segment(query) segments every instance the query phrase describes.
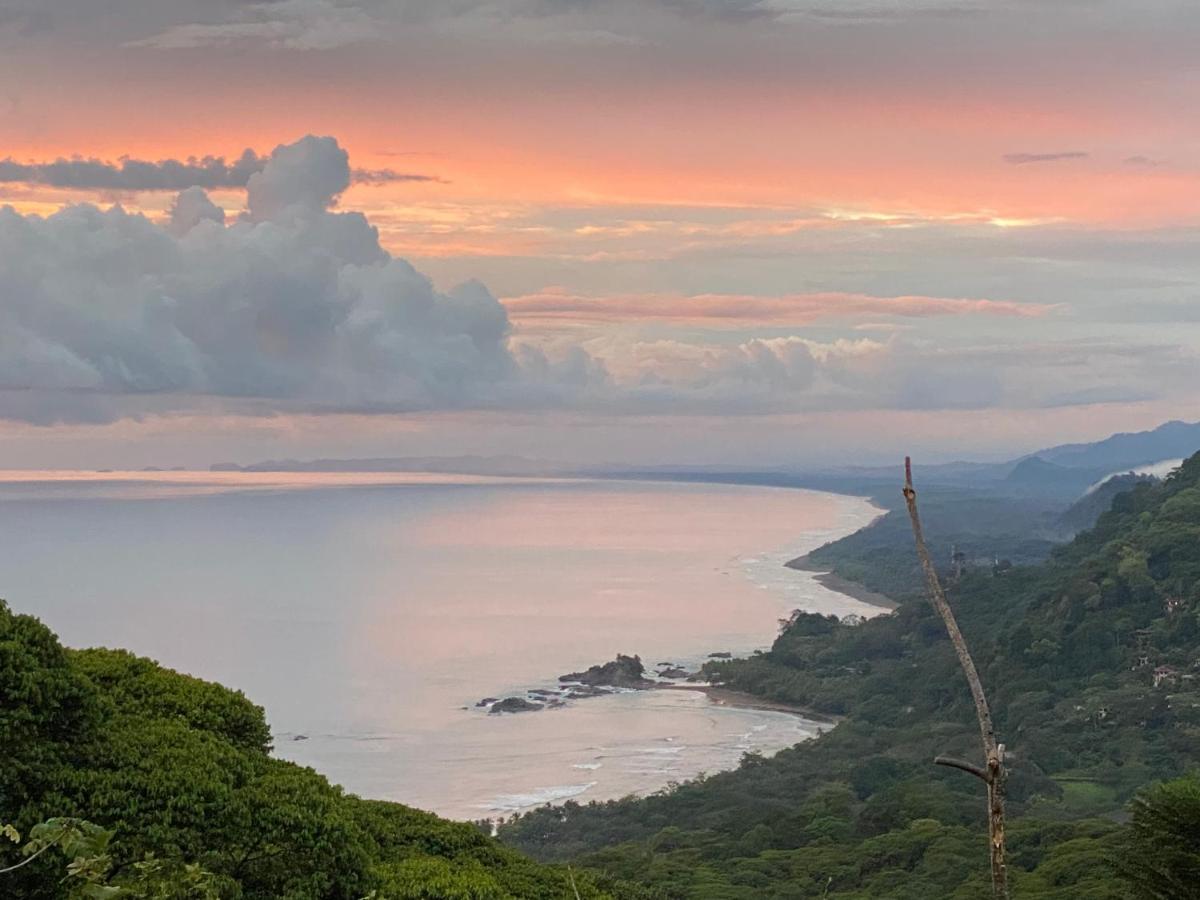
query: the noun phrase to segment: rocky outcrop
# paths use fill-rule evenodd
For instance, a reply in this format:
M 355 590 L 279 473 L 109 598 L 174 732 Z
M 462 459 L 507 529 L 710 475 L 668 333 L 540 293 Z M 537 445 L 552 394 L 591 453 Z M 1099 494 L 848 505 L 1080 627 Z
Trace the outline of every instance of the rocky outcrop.
M 568 699 L 584 699 L 613 693 L 613 691 L 607 688 L 591 685 L 578 684 L 570 687 L 564 696 Z
M 619 653 L 615 660 L 599 665 L 593 665 L 585 671 L 565 674 L 559 677 L 559 682 L 592 686 L 603 686 L 623 688 L 644 688 L 653 686 L 653 682 L 645 678 L 645 668 L 639 656 L 627 656 Z
M 673 679 L 681 679 L 690 677 L 693 674 L 680 667 L 668 667 L 658 671 L 657 674 L 660 678 Z
M 669 687 L 667 680 L 703 680 L 703 672 L 691 672 L 670 662 L 659 663 L 655 677 L 649 677 L 640 656 L 619 654 L 614 660 L 590 667 L 583 671 L 564 674 L 558 680 L 562 686 L 556 689 L 542 688 L 529 688 L 523 697 L 511 696 L 501 700 L 493 697 L 484 698 L 474 705 L 478 708 L 488 708 L 489 713 L 501 714 L 534 711 L 565 706 L 569 702 L 613 693 L 618 690 L 639 690 Z
M 543 704 L 529 701 L 518 697 L 509 697 L 492 704 L 488 714 L 493 714 L 514 713 L 532 711 L 540 711 L 545 708 Z

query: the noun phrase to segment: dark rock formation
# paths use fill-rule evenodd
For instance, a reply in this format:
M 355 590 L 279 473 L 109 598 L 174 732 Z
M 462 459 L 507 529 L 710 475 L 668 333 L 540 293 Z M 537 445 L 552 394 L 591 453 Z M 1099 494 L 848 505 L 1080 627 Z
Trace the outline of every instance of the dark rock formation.
M 639 656 L 629 656 L 618 654 L 615 660 L 601 665 L 593 665 L 585 671 L 566 674 L 559 677 L 559 682 L 580 684 L 592 686 L 604 686 L 634 688 L 643 688 L 654 685 L 652 681 L 647 680 L 644 676 L 645 668 Z
M 489 710 L 489 714 L 515 713 L 529 711 L 539 711 L 545 708 L 543 704 L 539 703 L 531 702 L 522 698 L 514 697 L 509 697 L 494 703 Z
M 486 707 L 499 702 L 499 698 L 490 697 L 486 697 L 477 702 L 475 705 L 478 708 Z
M 566 699 L 583 699 L 612 693 L 612 691 L 606 688 L 590 685 L 584 685 L 580 685 L 572 686 L 565 695 Z

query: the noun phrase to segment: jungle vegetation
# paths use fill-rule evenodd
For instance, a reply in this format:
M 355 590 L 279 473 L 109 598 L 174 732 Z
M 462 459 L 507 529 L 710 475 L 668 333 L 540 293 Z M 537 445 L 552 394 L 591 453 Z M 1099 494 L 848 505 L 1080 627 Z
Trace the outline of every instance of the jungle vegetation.
M 886 577 L 897 586 L 910 579 L 897 612 L 856 625 L 800 612 L 784 622 L 771 650 L 751 658 L 709 664 L 709 675 L 731 687 L 841 718 L 832 731 L 769 758 L 748 756 L 739 769 L 675 786 L 649 798 L 542 809 L 507 822 L 500 832 L 506 842 L 543 860 L 574 860 L 606 873 L 660 888 L 664 896 L 727 899 L 814 897 L 967 898 L 990 897 L 984 800 L 973 778 L 931 764 L 938 753 L 968 758 L 979 749 L 973 703 L 942 623 L 921 592 L 915 556 Z M 1093 528 L 1051 552 L 1046 562 L 1028 566 L 970 565 L 958 578 L 946 571 L 949 598 L 986 686 L 997 730 L 1008 751 L 1009 869 L 1014 898 L 1200 898 L 1200 784 L 1194 774 L 1200 759 L 1200 454 L 1162 483 L 1139 483 L 1118 496 Z

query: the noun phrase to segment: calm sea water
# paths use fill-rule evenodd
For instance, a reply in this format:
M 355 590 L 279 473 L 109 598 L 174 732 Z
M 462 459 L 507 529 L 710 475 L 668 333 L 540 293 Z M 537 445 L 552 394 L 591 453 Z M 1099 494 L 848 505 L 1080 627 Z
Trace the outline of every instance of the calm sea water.
M 785 560 L 866 524 L 878 511 L 862 500 L 804 491 L 749 487 L 596 481 L 542 481 L 411 475 L 269 475 L 190 473 L 0 473 L 0 594 L 17 610 L 41 616 L 71 646 L 124 646 L 179 670 L 237 687 L 266 708 L 279 755 L 314 767 L 355 793 L 400 801 L 458 818 L 494 817 L 563 798 L 601 799 L 657 790 L 668 783 L 733 766 L 745 751 L 772 752 L 815 734 L 819 725 L 792 714 L 722 707 L 697 692 L 638 692 L 578 701 L 562 709 L 498 717 L 474 708 L 476 700 L 555 685 L 557 675 L 632 652 L 646 660 L 696 666 L 712 651 L 743 653 L 769 645 L 781 615 L 796 607 L 842 614 L 879 612 L 783 567 Z

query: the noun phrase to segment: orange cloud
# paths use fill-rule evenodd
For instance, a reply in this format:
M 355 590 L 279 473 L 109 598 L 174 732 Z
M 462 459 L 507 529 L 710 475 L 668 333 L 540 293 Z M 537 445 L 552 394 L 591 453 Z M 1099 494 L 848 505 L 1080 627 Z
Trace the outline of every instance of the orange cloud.
M 914 295 L 883 297 L 843 292 L 830 292 L 768 296 L 721 294 L 682 295 L 674 294 L 630 294 L 600 297 L 578 295 L 561 288 L 548 288 L 540 292 L 501 300 L 514 322 L 529 325 L 576 325 L 609 323 L 621 321 L 661 321 L 731 325 L 796 325 L 820 320 L 888 316 L 911 318 L 965 315 L 981 315 L 1027 318 L 1044 316 L 1056 309 L 1056 305 L 966 298 L 944 298 Z

